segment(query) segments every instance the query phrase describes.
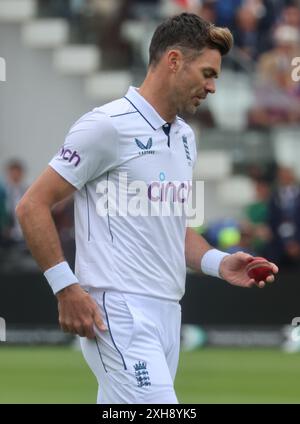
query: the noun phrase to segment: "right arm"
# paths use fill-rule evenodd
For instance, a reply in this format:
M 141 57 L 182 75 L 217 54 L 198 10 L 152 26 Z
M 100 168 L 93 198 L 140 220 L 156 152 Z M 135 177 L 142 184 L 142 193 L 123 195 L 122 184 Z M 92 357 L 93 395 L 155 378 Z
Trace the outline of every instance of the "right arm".
M 75 190 L 74 186 L 68 182 L 49 166 L 46 169 L 27 191 L 17 206 L 16 213 L 23 231 L 25 239 L 32 254 L 43 272 L 65 260 L 56 228 L 52 217 L 51 210 L 55 204 L 71 195 Z M 58 300 L 59 320 L 62 330 L 91 338 L 95 337 L 94 324 L 101 330 L 106 329 L 104 325 L 97 306 L 93 299 L 81 288 L 79 284 L 72 284 L 59 291 L 56 295 Z

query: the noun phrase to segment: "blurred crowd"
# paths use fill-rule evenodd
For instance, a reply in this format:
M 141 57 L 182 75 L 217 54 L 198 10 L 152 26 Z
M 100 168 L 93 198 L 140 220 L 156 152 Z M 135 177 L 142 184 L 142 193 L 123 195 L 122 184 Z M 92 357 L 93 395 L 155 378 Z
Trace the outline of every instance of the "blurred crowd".
M 3 178 L 0 179 L 0 268 L 10 271 L 18 266 L 24 269 L 36 269 L 36 266 L 27 248 L 22 231 L 15 213 L 16 206 L 29 186 L 26 183 L 26 168 L 23 162 L 18 159 L 14 159 L 7 162 L 4 172 Z M 53 216 L 67 260 L 72 266 L 74 263 L 75 255 L 73 198 L 69 198 L 56 205 L 52 212 Z
M 211 224 L 206 228 L 199 229 L 213 246 L 231 253 L 241 250 L 257 256 L 264 256 L 282 266 L 300 266 L 300 184 L 291 168 L 283 166 L 273 168 L 272 172 L 267 172 L 254 167 L 255 172 L 249 170 L 248 174 L 251 176 L 255 192 L 255 200 L 246 206 L 240 219 L 225 218 Z
M 144 33 L 151 32 L 157 23 L 168 15 L 183 11 L 196 13 L 217 25 L 230 27 L 234 35 L 235 46 L 230 56 L 224 62 L 225 66 L 233 66 L 237 71 L 249 73 L 253 81 L 255 100 L 248 114 L 248 127 L 253 128 L 267 128 L 271 126 L 294 123 L 300 123 L 300 83 L 292 80 L 292 59 L 300 56 L 300 0 L 132 0 L 39 0 L 40 16 L 60 16 L 69 20 L 71 29 L 71 41 L 83 43 L 91 42 L 98 44 L 102 52 L 103 68 L 130 68 L 137 65 L 146 66 L 147 52 L 143 51 L 148 47 L 144 41 L 148 37 L 144 34 L 140 41 L 140 52 L 125 35 L 124 22 L 144 22 Z M 199 118 L 204 124 L 209 121 L 206 114 L 203 119 Z M 147 21 L 155 22 L 153 26 L 146 26 Z M 140 63 L 138 58 L 140 53 Z
M 17 204 L 27 189 L 24 179 L 25 175 L 25 168 L 22 162 L 18 160 L 12 160 L 6 165 L 4 178 L 2 183 L 0 183 L 0 246 L 23 246 L 24 241 L 21 229 L 15 214 L 15 209 Z

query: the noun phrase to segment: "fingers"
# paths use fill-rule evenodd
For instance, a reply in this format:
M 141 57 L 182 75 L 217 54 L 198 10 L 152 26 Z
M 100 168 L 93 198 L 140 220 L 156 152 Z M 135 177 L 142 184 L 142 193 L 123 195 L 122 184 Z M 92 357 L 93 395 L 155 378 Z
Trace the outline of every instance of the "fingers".
M 264 288 L 265 287 L 267 283 L 273 283 L 275 279 L 273 275 L 271 275 L 267 277 L 265 281 L 260 281 L 255 283 L 257 287 L 262 288 Z
M 258 282 L 253 279 L 251 279 L 248 285 L 249 288 L 251 288 L 255 286 L 259 288 L 264 288 L 266 284 L 266 282 L 264 281 L 260 281 Z
M 94 316 L 89 319 L 70 321 L 66 321 L 63 319 L 59 319 L 60 326 L 64 332 L 73 334 L 78 335 L 81 337 L 86 337 L 93 340 L 96 336 L 94 329 L 94 324 L 101 331 L 106 331 L 107 329 L 97 309 Z
M 94 339 L 96 336 L 94 329 L 94 321 L 91 319 L 86 325 L 84 333 L 82 336 L 83 337 L 87 337 L 89 339 Z
M 68 333 L 81 336 L 81 337 L 85 337 L 89 332 L 89 325 L 84 323 L 82 323 L 79 321 L 71 322 L 60 320 L 60 326 L 62 330 L 66 333 Z
M 260 284 L 259 287 L 264 287 L 268 282 L 269 284 L 274 282 L 275 280 L 275 278 L 273 274 L 272 274 L 268 276 L 267 276 L 265 280 L 266 281 L 262 281 L 257 284 Z M 264 283 L 264 285 L 263 285 L 259 283 Z M 277 272 L 278 272 L 278 268 L 276 267 L 277 268 Z
M 97 309 L 95 312 L 93 319 L 86 325 L 84 333 L 82 337 L 86 337 L 90 339 L 94 339 L 96 336 L 96 334 L 94 326 L 101 331 L 107 331 L 107 328 L 104 323 Z
M 251 288 L 256 285 L 256 283 L 254 279 L 252 279 L 247 283 L 246 287 L 249 288 Z
M 238 258 L 248 263 L 252 262 L 252 261 L 257 258 L 247 253 L 243 252 L 237 252 L 236 254 Z M 272 268 L 272 272 L 273 274 L 277 274 L 279 271 L 279 269 L 277 265 L 271 262 L 269 262 Z M 265 259 L 266 261 L 268 260 L 266 259 Z
M 106 331 L 107 329 L 107 328 L 104 323 L 98 311 L 96 309 L 96 312 L 94 316 L 94 322 L 97 328 L 101 331 Z
M 272 274 L 266 277 L 265 281 L 262 280 L 258 282 L 253 279 L 249 280 L 248 287 L 252 287 L 254 285 L 260 288 L 264 288 L 265 287 L 267 283 L 273 283 L 275 279 L 274 275 L 278 273 L 279 271 L 278 267 L 275 263 L 270 262 L 269 263 L 271 267 Z M 252 256 L 243 252 L 237 252 L 237 255 L 239 255 L 239 258 L 249 263 L 251 262 L 256 258 Z
M 239 259 L 243 261 L 244 262 L 249 263 L 253 261 L 254 257 L 251 255 L 247 253 L 240 251 L 241 252 L 236 252 L 235 254 L 238 258 Z
M 265 287 L 267 283 L 271 283 L 274 282 L 275 279 L 273 275 L 271 275 L 267 277 L 265 281 L 262 280 L 258 282 L 253 279 L 250 280 L 248 284 L 248 287 L 252 287 L 255 286 L 259 288 L 263 288 Z
M 276 264 L 272 263 L 269 264 L 272 266 L 272 270 L 273 274 L 277 274 L 279 270 Z
M 100 330 L 101 332 L 107 330 L 100 313 L 98 305 L 90 295 L 82 291 L 80 291 L 66 297 L 59 299 L 58 309 L 59 311 L 59 322 L 63 331 L 92 339 L 96 337 L 96 332 Z
M 241 260 L 242 260 L 248 263 L 252 262 L 255 259 L 257 259 L 257 257 L 255 257 L 245 252 L 240 251 L 233 254 L 235 255 Z M 272 270 L 273 274 L 277 274 L 279 270 L 278 266 L 275 264 L 271 262 L 270 262 L 266 259 L 264 260 L 268 261 L 271 266 L 272 266 Z M 265 258 L 261 258 L 259 259 L 263 259 Z
M 92 339 L 96 337 L 94 330 L 94 325 L 93 327 L 94 322 L 93 320 L 89 320 L 89 321 L 80 322 L 76 322 L 68 324 L 61 324 L 61 327 L 64 332 L 69 333 L 76 335 L 78 335 L 81 337 L 86 337 L 90 339 Z

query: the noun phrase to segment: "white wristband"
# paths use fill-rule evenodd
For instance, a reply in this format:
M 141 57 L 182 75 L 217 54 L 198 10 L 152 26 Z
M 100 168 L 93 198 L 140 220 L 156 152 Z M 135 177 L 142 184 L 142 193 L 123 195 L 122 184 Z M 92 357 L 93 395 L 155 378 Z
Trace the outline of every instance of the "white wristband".
M 66 287 L 75 283 L 79 282 L 77 278 L 74 274 L 66 261 L 64 261 L 50 268 L 43 273 L 52 289 L 53 293 L 55 294 Z
M 221 262 L 224 257 L 229 255 L 229 254 L 216 249 L 210 249 L 202 257 L 200 266 L 203 273 L 208 275 L 215 276 L 221 278 L 219 271 L 220 265 Z

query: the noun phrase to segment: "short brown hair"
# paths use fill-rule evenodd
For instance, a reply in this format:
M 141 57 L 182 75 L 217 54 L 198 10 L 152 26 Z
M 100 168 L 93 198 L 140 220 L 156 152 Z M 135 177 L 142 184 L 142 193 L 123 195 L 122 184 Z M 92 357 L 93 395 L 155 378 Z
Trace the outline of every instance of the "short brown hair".
M 193 50 L 199 53 L 206 47 L 219 50 L 222 56 L 227 54 L 233 45 L 233 37 L 229 29 L 216 26 L 195 14 L 187 13 L 183 13 L 170 18 L 161 23 L 156 29 L 152 38 L 149 50 L 149 65 L 156 65 L 165 51 L 172 48 L 180 48 L 183 52 Z

